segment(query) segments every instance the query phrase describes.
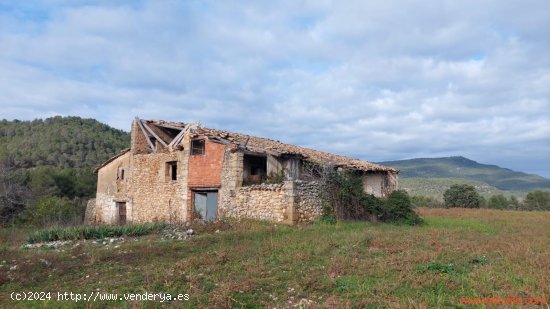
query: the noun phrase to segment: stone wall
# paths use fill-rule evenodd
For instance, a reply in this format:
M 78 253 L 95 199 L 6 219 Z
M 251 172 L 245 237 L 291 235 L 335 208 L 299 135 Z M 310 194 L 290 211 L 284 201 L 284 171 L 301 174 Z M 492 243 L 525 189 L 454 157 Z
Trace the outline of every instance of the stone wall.
M 296 181 L 294 187 L 296 196 L 298 197 L 297 206 L 297 210 L 296 212 L 298 217 L 297 220 L 299 222 L 309 222 L 314 221 L 320 218 L 323 214 L 323 208 L 322 201 L 320 197 L 320 187 L 319 183 L 314 181 L 310 182 L 300 181 Z
M 184 151 L 169 153 L 159 153 L 135 155 L 133 160 L 131 186 L 131 206 L 132 217 L 127 220 L 136 223 L 156 221 L 185 221 L 187 217 L 187 158 Z M 172 180 L 169 173 L 167 162 L 172 162 L 177 161 L 177 180 Z
M 132 177 L 132 154 L 128 152 L 117 158 L 105 166 L 98 170 L 98 179 L 95 203 L 93 209 L 87 210 L 88 224 L 114 224 L 118 222 L 116 214 L 116 202 L 129 202 L 129 181 Z M 122 176 L 121 170 L 124 170 L 124 176 Z M 88 206 L 92 206 L 90 203 Z M 129 208 L 127 204 L 127 209 Z
M 149 153 L 149 146 L 145 136 L 144 135 L 139 125 L 135 119 L 132 123 L 131 134 L 131 152 L 135 154 L 140 154 Z
M 243 161 L 244 157 L 242 152 L 234 151 L 232 149 L 226 148 L 223 161 L 221 175 L 221 187 L 219 191 L 218 212 L 219 217 L 227 216 L 231 217 L 235 215 L 232 211 L 236 206 L 236 200 L 237 190 L 242 186 L 243 178 Z
M 383 188 L 385 176 L 385 173 L 379 172 L 369 172 L 364 175 L 363 180 L 363 187 L 364 191 L 368 194 L 371 194 L 377 197 L 382 197 L 383 195 Z
M 97 199 L 93 198 L 89 200 L 88 199 L 85 213 L 84 220 L 84 224 L 87 225 L 92 225 L 96 224 L 97 221 L 96 216 L 96 200 Z
M 363 185 L 364 191 L 368 194 L 372 194 L 377 197 L 387 197 L 392 191 L 397 190 L 398 178 L 398 174 L 390 172 L 375 172 L 370 173 L 366 173 L 363 181 Z
M 388 172 L 386 175 L 383 188 L 383 196 L 385 197 L 389 196 L 390 193 L 396 190 L 398 190 L 398 173 L 394 173 Z
M 281 222 L 285 220 L 285 215 L 288 205 L 285 195 L 283 184 L 262 184 L 243 187 L 237 189 L 235 199 L 235 207 L 226 210 L 225 215 L 230 217 L 241 218 L 247 218 L 277 222 Z
M 98 171 L 98 187 L 95 203 L 90 202 L 87 222 L 93 221 L 97 224 L 116 224 L 118 220 L 117 202 L 126 202 L 127 223 L 136 223 L 156 221 L 186 221 L 192 219 L 193 204 L 192 189 L 211 189 L 218 188 L 218 217 L 250 218 L 275 222 L 293 223 L 314 221 L 322 216 L 322 205 L 318 183 L 289 179 L 280 184 L 267 184 L 243 186 L 243 167 L 244 153 L 237 148 L 209 141 L 205 143 L 205 156 L 190 156 L 191 140 L 190 135 L 185 135 L 182 142 L 183 150 L 173 150 L 158 146 L 157 153 L 148 153 L 147 143 L 136 122 L 132 125 L 132 151 L 116 159 Z M 177 180 L 171 180 L 169 162 L 177 162 Z M 396 183 L 396 178 L 386 178 L 382 191 Z M 118 177 L 121 168 L 125 170 L 124 180 Z

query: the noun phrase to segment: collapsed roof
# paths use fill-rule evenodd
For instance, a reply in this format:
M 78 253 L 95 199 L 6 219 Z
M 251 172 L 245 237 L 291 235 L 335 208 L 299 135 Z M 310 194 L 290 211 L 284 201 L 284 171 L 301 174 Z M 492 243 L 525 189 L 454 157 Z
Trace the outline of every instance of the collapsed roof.
M 150 147 L 153 152 L 156 147 L 152 140 L 156 140 L 165 147 L 172 149 L 177 149 L 181 144 L 183 140 L 183 136 L 187 131 L 193 138 L 200 137 L 204 137 L 212 141 L 232 146 L 244 151 L 259 154 L 272 155 L 276 157 L 287 156 L 298 156 L 307 161 L 318 164 L 364 171 L 369 172 L 389 172 L 398 173 L 397 169 L 392 168 L 362 160 L 350 158 L 345 156 L 337 155 L 315 150 L 293 145 L 270 139 L 204 127 L 197 123 L 192 123 L 172 122 L 160 120 L 143 120 L 136 118 L 137 121 L 143 133 L 147 138 Z M 99 166 L 96 170 L 104 166 L 116 158 L 128 151 L 128 148 L 118 155 Z

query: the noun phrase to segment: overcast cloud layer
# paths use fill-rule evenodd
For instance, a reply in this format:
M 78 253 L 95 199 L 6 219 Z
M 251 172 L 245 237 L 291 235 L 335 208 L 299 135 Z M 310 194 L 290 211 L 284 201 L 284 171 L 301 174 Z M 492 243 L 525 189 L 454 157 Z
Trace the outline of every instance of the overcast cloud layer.
M 57 115 L 91 117 L 128 131 L 133 117 L 186 121 L 200 121 L 207 126 L 264 136 L 309 147 L 375 161 L 456 155 L 550 177 L 550 5 L 549 1 L 359 1 L 226 1 L 0 1 L 0 118 L 34 119 Z

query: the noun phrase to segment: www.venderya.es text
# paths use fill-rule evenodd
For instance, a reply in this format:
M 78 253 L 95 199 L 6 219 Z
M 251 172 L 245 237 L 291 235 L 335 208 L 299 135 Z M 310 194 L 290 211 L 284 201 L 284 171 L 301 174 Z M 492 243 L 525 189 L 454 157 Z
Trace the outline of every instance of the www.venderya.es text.
M 158 292 L 160 293 L 151 293 L 147 292 L 141 293 L 112 293 L 93 291 L 86 293 L 64 292 L 29 292 L 12 292 L 10 296 L 12 300 L 17 301 L 71 301 L 75 302 L 116 301 L 149 301 L 158 302 L 187 301 L 190 299 L 190 295 L 185 293 L 174 294 Z

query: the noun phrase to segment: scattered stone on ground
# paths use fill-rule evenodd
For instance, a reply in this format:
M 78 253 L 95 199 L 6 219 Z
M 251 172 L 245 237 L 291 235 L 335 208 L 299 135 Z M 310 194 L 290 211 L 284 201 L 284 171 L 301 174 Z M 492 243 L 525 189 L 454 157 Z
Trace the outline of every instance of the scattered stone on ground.
M 58 241 L 42 242 L 29 244 L 25 244 L 21 247 L 29 249 L 42 248 L 52 248 L 57 249 L 62 246 L 74 243 L 73 248 L 77 247 L 81 245 L 81 243 L 89 243 L 97 245 L 103 245 L 107 247 L 116 243 L 114 242 L 124 242 L 126 238 L 122 237 L 116 238 L 118 237 L 108 238 L 98 239 L 87 239 L 75 241 L 71 240 L 67 240 L 63 241 L 59 240 Z
M 184 223 L 186 224 L 169 224 L 165 229 L 161 231 L 161 237 L 162 239 L 185 240 L 189 239 L 191 236 L 195 234 L 195 231 L 188 226 L 190 226 L 189 222 Z
M 71 243 L 72 243 L 72 240 L 67 240 L 63 241 L 59 240 L 57 241 L 43 242 L 28 244 L 23 245 L 23 248 L 27 248 L 29 249 L 45 247 L 52 248 L 57 248 L 64 245 Z

